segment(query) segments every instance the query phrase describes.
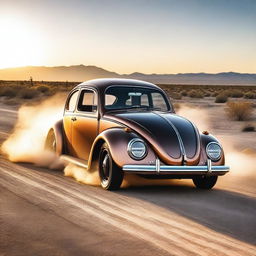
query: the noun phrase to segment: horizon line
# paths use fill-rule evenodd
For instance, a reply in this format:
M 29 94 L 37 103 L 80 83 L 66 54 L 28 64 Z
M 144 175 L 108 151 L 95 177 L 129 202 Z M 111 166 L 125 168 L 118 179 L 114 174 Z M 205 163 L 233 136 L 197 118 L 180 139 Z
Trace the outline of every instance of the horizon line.
M 72 65 L 57 65 L 53 66 L 41 65 L 32 65 L 20 66 L 10 67 L 0 68 L 0 71 L 8 69 L 26 68 L 33 67 L 54 68 L 63 67 L 67 67 L 65 68 L 72 67 L 76 67 L 80 66 L 87 67 L 94 67 L 105 70 L 106 71 L 115 73 L 119 75 L 130 75 L 134 74 L 151 75 L 173 75 L 192 74 L 207 74 L 214 75 L 226 73 L 246 74 L 252 75 L 256 75 L 256 71 L 255 73 L 242 72 L 230 71 L 223 71 L 215 73 L 209 72 L 188 72 L 170 73 L 145 73 L 137 71 L 136 71 L 129 73 L 120 73 L 106 69 L 105 68 L 94 65 L 76 64 Z

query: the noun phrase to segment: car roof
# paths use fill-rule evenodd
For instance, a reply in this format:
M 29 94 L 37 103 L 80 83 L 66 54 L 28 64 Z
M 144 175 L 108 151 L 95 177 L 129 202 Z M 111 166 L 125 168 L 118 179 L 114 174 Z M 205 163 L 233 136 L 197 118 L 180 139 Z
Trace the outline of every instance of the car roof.
M 111 85 L 126 85 L 142 87 L 155 88 L 160 88 L 154 84 L 147 82 L 139 80 L 131 79 L 113 78 L 102 78 L 100 79 L 95 79 L 86 81 L 76 86 L 76 88 L 87 86 L 94 87 L 101 90 L 106 88 Z

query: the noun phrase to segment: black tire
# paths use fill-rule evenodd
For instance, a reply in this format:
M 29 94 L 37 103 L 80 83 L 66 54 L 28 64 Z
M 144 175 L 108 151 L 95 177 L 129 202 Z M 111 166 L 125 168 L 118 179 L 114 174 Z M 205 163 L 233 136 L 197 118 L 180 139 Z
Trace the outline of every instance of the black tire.
M 54 153 L 57 154 L 56 139 L 55 135 L 53 130 L 51 129 L 48 133 L 46 138 L 44 147 L 45 149 L 46 150 Z
M 193 182 L 196 187 L 200 189 L 209 189 L 213 188 L 217 181 L 218 177 L 219 176 L 205 176 L 203 177 L 198 177 L 193 179 Z
M 99 174 L 102 188 L 106 189 L 107 190 L 115 190 L 119 189 L 122 183 L 123 179 L 123 172 L 115 163 L 112 158 L 108 145 L 105 142 L 100 149 L 99 158 Z

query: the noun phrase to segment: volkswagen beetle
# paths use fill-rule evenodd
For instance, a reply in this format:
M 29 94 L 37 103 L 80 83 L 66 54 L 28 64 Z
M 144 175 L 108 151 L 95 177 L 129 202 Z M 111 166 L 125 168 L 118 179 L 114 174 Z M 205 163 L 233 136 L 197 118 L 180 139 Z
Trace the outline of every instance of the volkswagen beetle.
M 103 189 L 112 190 L 118 189 L 123 181 L 124 173 L 133 173 L 147 178 L 182 179 L 192 179 L 196 187 L 204 189 L 209 189 L 215 186 L 218 176 L 226 174 L 229 170 L 229 166 L 225 166 L 224 153 L 221 145 L 215 137 L 206 132 L 200 133 L 195 125 L 190 121 L 176 114 L 169 99 L 163 90 L 151 83 L 129 79 L 97 79 L 84 82 L 75 87 L 68 95 L 64 111 L 63 119 L 59 121 L 49 130 L 45 144 L 46 148 L 53 151 L 67 161 L 86 168 L 88 172 L 98 171 Z

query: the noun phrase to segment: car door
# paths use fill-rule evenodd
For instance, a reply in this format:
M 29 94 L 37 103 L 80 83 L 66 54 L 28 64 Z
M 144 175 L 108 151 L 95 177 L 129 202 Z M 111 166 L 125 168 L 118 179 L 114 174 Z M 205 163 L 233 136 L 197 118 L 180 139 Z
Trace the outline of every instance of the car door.
M 98 101 L 97 93 L 94 89 L 84 88 L 86 89 L 81 89 L 77 106 L 74 116 L 75 117 L 72 124 L 72 144 L 74 151 L 76 157 L 84 160 L 88 160 L 91 148 L 93 143 L 95 139 L 98 134 L 98 128 L 99 124 L 98 111 L 97 105 Z
M 65 135 L 66 147 L 68 154 L 74 156 L 75 154 L 75 152 L 72 145 L 72 124 L 75 117 L 74 116 L 74 115 L 76 108 L 79 92 L 79 90 L 74 90 L 76 91 L 71 92 L 66 102 L 64 114 L 63 119 L 63 126 Z

